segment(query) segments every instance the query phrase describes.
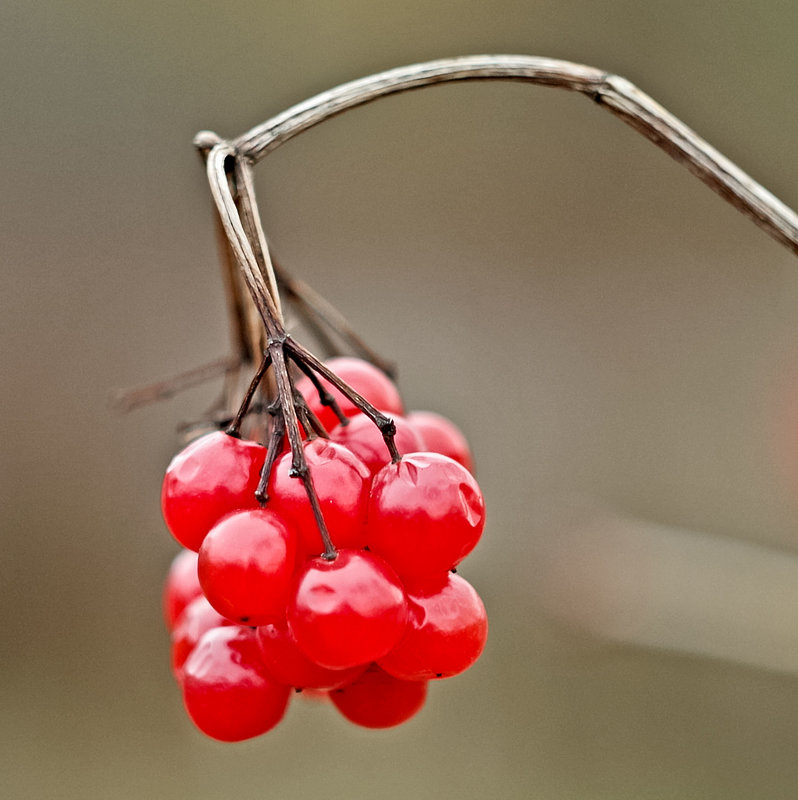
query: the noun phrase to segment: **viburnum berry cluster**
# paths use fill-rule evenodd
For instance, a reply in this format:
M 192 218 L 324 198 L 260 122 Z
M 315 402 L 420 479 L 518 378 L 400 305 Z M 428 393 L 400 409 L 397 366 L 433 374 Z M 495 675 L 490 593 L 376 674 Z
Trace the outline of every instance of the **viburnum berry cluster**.
M 368 362 L 354 358 L 334 358 L 325 363 L 296 359 L 302 378 L 283 372 L 289 383 L 270 407 L 271 419 L 267 446 L 242 437 L 241 429 L 257 385 L 270 365 L 268 353 L 237 415 L 227 429 L 208 433 L 190 443 L 168 466 L 162 488 L 162 512 L 172 534 L 183 547 L 170 568 L 164 592 L 164 610 L 172 641 L 172 664 L 189 716 L 203 733 L 222 741 L 237 741 L 264 734 L 282 719 L 294 689 L 325 697 L 350 721 L 369 728 L 392 727 L 412 717 L 424 704 L 429 680 L 455 676 L 473 664 L 482 652 L 487 637 L 487 616 L 476 590 L 454 570 L 476 545 L 484 527 L 485 509 L 466 439 L 452 423 L 431 411 L 406 413 L 394 381 Z
M 169 530 L 184 549 L 174 560 L 166 581 L 163 605 L 172 640 L 172 664 L 189 715 L 201 731 L 218 740 L 237 741 L 264 734 L 283 718 L 293 689 L 326 697 L 350 721 L 371 728 L 392 727 L 410 718 L 424 705 L 429 680 L 455 676 L 472 665 L 484 649 L 488 620 L 478 593 L 454 569 L 476 546 L 484 527 L 485 509 L 465 437 L 451 422 L 432 412 L 405 413 L 403 401 L 386 367 L 330 304 L 272 261 L 255 202 L 251 161 L 232 143 L 206 131 L 195 140 L 204 160 L 218 216 L 227 291 L 237 352 L 212 431 L 190 442 L 170 463 L 162 485 L 162 511 Z M 339 355 L 323 362 L 287 333 L 281 292 L 329 355 Z M 233 387 L 243 365 L 254 366 L 261 358 L 236 413 L 231 415 Z M 206 373 L 202 369 L 150 388 L 147 395 L 162 398 Z M 349 350 L 365 358 L 339 356 Z

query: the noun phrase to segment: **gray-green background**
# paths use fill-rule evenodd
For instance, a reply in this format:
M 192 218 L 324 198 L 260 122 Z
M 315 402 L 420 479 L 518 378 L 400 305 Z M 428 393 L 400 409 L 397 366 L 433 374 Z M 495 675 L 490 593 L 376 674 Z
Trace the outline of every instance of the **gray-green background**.
M 161 474 L 177 444 L 176 425 L 200 412 L 216 393 L 214 385 L 122 418 L 107 410 L 110 390 L 167 376 L 228 352 L 227 323 L 217 266 L 209 195 L 190 139 L 202 127 L 233 137 L 289 105 L 346 80 L 413 61 L 478 52 L 516 52 L 577 60 L 624 75 L 655 97 L 792 206 L 798 205 L 797 4 L 783 0 L 640 3 L 627 1 L 357 2 L 4 0 L 0 9 L 0 183 L 2 376 L 2 538 L 0 564 L 0 795 L 10 798 L 525 798 L 594 800 L 792 798 L 798 793 L 798 675 L 673 652 L 607 644 L 554 621 L 535 599 L 543 570 L 534 553 L 553 534 L 542 512 L 564 495 L 586 495 L 619 513 L 782 549 L 798 551 L 798 448 L 789 410 L 798 406 L 798 261 L 633 131 L 581 97 L 518 84 L 453 85 L 388 99 L 325 124 L 279 150 L 257 169 L 264 225 L 282 261 L 336 303 L 377 348 L 400 364 L 402 390 L 411 407 L 439 409 L 459 422 L 473 443 L 490 517 L 483 544 L 462 569 L 486 599 L 492 625 L 487 653 L 470 673 L 432 688 L 425 712 L 403 728 L 379 734 L 353 729 L 326 708 L 296 702 L 284 723 L 265 738 L 231 747 L 204 740 L 187 722 L 170 675 L 159 606 L 162 577 L 175 549 L 159 517 Z

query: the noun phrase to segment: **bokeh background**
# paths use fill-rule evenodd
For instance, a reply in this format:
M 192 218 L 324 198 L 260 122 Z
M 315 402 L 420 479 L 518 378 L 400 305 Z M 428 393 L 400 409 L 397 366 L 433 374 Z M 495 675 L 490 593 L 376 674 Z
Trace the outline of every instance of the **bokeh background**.
M 108 410 L 111 390 L 163 378 L 229 352 L 228 329 L 214 241 L 210 198 L 190 140 L 203 127 L 233 137 L 299 100 L 346 80 L 414 61 L 480 52 L 515 52 L 570 59 L 622 74 L 660 101 L 790 205 L 798 206 L 797 4 L 783 0 L 638 3 L 627 0 L 350 2 L 4 0 L 0 13 L 0 228 L 2 232 L 2 543 L 0 555 L 0 795 L 10 798 L 539 798 L 546 800 L 794 798 L 798 774 L 798 261 L 629 128 L 580 96 L 517 84 L 448 85 L 379 101 L 301 135 L 258 166 L 258 190 L 266 229 L 281 261 L 338 305 L 376 348 L 398 364 L 408 406 L 435 409 L 455 419 L 471 438 L 489 508 L 488 532 L 462 571 L 484 595 L 492 624 L 488 650 L 470 673 L 434 687 L 425 712 L 402 728 L 380 734 L 354 729 L 327 708 L 296 702 L 281 727 L 260 740 L 231 747 L 206 740 L 187 721 L 168 669 L 168 641 L 160 616 L 161 579 L 176 548 L 161 522 L 158 497 L 162 472 L 178 445 L 177 425 L 200 414 L 219 389 L 212 384 L 124 417 Z

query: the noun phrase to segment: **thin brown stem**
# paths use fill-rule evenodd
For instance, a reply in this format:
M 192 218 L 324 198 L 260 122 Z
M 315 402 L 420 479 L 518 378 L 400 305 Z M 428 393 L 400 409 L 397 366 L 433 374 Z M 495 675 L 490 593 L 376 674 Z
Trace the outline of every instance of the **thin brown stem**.
M 214 224 L 224 287 L 228 306 L 228 317 L 230 324 L 230 336 L 242 362 L 254 362 L 259 333 L 253 335 L 253 329 L 250 321 L 252 304 L 247 302 L 245 287 L 242 283 L 239 270 L 219 217 L 215 215 Z
M 267 503 L 269 498 L 268 491 L 268 485 L 273 466 L 277 458 L 283 450 L 284 446 L 284 441 L 285 427 L 282 415 L 276 413 L 276 409 L 272 408 L 272 413 L 274 413 L 274 418 L 267 449 L 267 455 L 261 473 L 258 486 L 255 493 L 256 498 L 263 506 Z
M 263 321 L 269 343 L 285 335 L 279 311 L 254 252 L 252 244 L 243 225 L 235 197 L 229 183 L 229 173 L 233 171 L 237 156 L 236 152 L 229 143 L 221 142 L 210 151 L 207 160 L 207 173 L 210 187 L 225 233 L 233 251 L 236 260 L 243 274 L 252 299 Z
M 269 347 L 273 363 L 278 395 L 277 407 L 285 422 L 286 432 L 292 452 L 292 469 L 297 470 L 300 466 L 300 462 L 304 460 L 302 456 L 301 438 L 293 398 L 294 389 L 292 380 L 288 371 L 284 352 L 285 336 L 282 339 L 270 342 Z
M 223 280 L 228 308 L 228 316 L 233 344 L 240 357 L 242 363 L 255 361 L 255 354 L 264 350 L 260 325 L 253 325 L 253 316 L 254 306 L 246 301 L 246 284 L 242 282 L 241 274 L 229 241 L 219 216 L 215 215 L 214 224 Z M 207 161 L 210 151 L 222 141 L 218 135 L 210 131 L 202 131 L 195 137 L 194 144 L 207 169 Z
M 277 284 L 279 278 L 280 285 L 294 304 L 308 327 L 329 355 L 340 355 L 342 351 L 323 327 L 324 323 L 358 354 L 373 363 L 394 378 L 393 367 L 367 345 L 338 310 L 304 282 L 293 278 L 271 258 L 267 240 L 262 228 L 254 190 L 251 165 L 237 158 L 234 168 L 235 186 L 232 194 L 261 272 L 267 280 L 281 321 L 282 312 Z M 253 325 L 253 305 L 244 301 L 246 287 L 221 218 L 216 216 L 216 229 L 231 324 L 231 334 L 243 361 L 254 361 L 254 353 L 263 350 L 265 345 L 259 325 Z M 214 147 L 223 143 L 218 135 L 209 131 L 201 131 L 195 138 L 195 145 L 205 164 Z
M 329 439 L 329 433 L 313 411 L 299 392 L 295 391 L 294 397 L 297 410 L 302 425 L 307 435 L 308 439 L 319 437 Z
M 267 241 L 263 231 L 254 191 L 251 165 L 237 157 L 234 163 L 234 172 L 236 184 L 236 198 L 241 218 L 242 225 L 252 246 L 255 257 L 262 276 L 265 278 L 273 301 L 278 321 L 284 325 L 279 292 Z
M 326 560 L 333 561 L 337 556 L 337 551 L 332 541 L 324 519 L 310 469 L 305 465 L 304 472 L 297 474 L 302 481 L 313 512 L 315 521 L 320 534 L 324 547 L 324 551 L 320 556 Z
M 333 385 L 379 428 L 390 454 L 392 462 L 395 463 L 402 460 L 394 441 L 396 427 L 394 421 L 383 414 L 367 400 L 341 379 L 304 347 L 289 337 L 285 343 L 292 358 L 305 363 L 318 373 Z
M 249 409 L 253 398 L 263 378 L 271 363 L 271 356 L 269 352 L 265 352 L 258 369 L 253 377 L 243 400 L 234 419 L 226 431 L 230 435 L 239 437 L 241 424 Z
M 279 410 L 284 420 L 292 455 L 291 476 L 302 480 L 309 501 L 324 545 L 324 559 L 333 560 L 337 553 L 329 534 L 321 509 L 310 470 L 309 470 L 302 445 L 297 416 L 293 400 L 294 389 L 285 359 L 284 348 L 289 340 L 284 337 L 279 340 L 271 342 L 269 346 L 272 358 L 279 399 Z
M 240 181 L 235 190 L 245 199 L 249 191 L 246 171 L 237 166 L 238 154 L 228 143 L 220 142 L 212 147 L 207 157 L 207 173 L 211 190 L 224 230 L 266 330 L 268 349 L 277 392 L 277 412 L 283 420 L 292 455 L 291 476 L 302 480 L 324 545 L 324 558 L 331 560 L 336 557 L 336 550 L 332 542 L 323 517 L 313 481 L 305 456 L 293 397 L 294 389 L 287 366 L 284 349 L 288 340 L 278 306 L 277 286 L 269 286 L 255 251 L 259 247 L 262 258 L 266 254 L 265 238 L 259 239 L 254 221 L 242 222 L 242 207 L 250 209 L 244 215 L 254 213 L 254 202 L 237 203 L 234 191 L 230 185 L 230 175 L 237 175 Z
M 267 354 L 270 360 L 277 394 L 276 411 L 285 427 L 292 456 L 291 476 L 302 480 L 324 545 L 324 558 L 331 560 L 336 557 L 336 551 L 325 523 L 311 473 L 306 460 L 294 396 L 294 388 L 286 357 L 287 351 L 304 372 L 308 365 L 325 377 L 378 425 L 394 462 L 401 458 L 394 443 L 395 425 L 305 349 L 292 342 L 285 332 L 279 306 L 279 295 L 271 270 L 267 269 L 268 249 L 257 216 L 249 171 L 239 163 L 240 156 L 230 144 L 222 141 L 214 143 L 207 156 L 207 173 L 211 190 L 225 234 L 265 328 L 267 340 Z M 236 418 L 238 425 L 269 365 L 265 357 Z M 313 427 L 306 413 L 303 400 L 300 408 L 307 432 Z M 259 485 L 260 496 L 265 498 L 265 485 Z
M 312 441 L 319 438 L 318 432 L 311 422 L 308 408 L 297 392 L 295 395 L 295 405 L 299 422 L 304 433 L 306 441 Z M 325 434 L 325 438 L 329 438 Z
M 338 336 L 358 355 L 373 364 L 390 377 L 395 378 L 395 367 L 380 357 L 357 333 L 343 314 L 309 285 L 300 279 L 292 278 L 276 260 L 274 266 L 278 281 L 287 295 L 300 308 L 308 310 L 311 316 L 325 325 Z
M 277 270 L 278 281 L 284 297 L 291 302 L 293 308 L 300 318 L 302 323 L 318 344 L 327 357 L 334 357 L 344 355 L 344 349 L 325 328 L 314 310 L 298 295 L 292 289 L 281 277 L 281 273 Z
M 320 401 L 323 406 L 328 407 L 334 412 L 340 424 L 347 425 L 349 421 L 334 396 L 326 389 L 312 369 L 306 364 L 289 349 L 288 354 L 289 359 L 306 375 L 313 385 L 316 391 Z
M 586 96 L 621 119 L 662 149 L 776 240 L 798 255 L 798 215 L 668 111 L 626 79 L 589 66 L 555 59 L 522 55 L 477 55 L 444 59 L 400 67 L 347 83 L 305 100 L 261 124 L 236 139 L 233 145 L 242 156 L 256 162 L 298 134 L 340 113 L 387 95 L 450 81 L 495 79 L 524 81 L 539 85 L 575 91 Z
M 230 356 L 217 359 L 209 363 L 181 373 L 171 378 L 142 386 L 121 390 L 112 397 L 110 403 L 113 409 L 123 412 L 128 412 L 138 408 L 172 396 L 182 391 L 236 370 L 240 365 L 240 361 L 236 358 Z
M 208 411 L 199 418 L 182 422 L 177 425 L 177 432 L 181 434 L 185 434 L 201 428 L 209 428 L 223 430 L 227 429 L 233 422 L 235 416 L 220 408 Z M 265 414 L 268 410 L 269 406 L 263 402 L 257 401 L 252 403 L 245 417 Z

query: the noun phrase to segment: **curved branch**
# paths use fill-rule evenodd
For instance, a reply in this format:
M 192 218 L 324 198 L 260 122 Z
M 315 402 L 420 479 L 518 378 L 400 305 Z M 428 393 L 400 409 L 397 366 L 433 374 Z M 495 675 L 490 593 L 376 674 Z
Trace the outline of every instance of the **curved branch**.
M 432 61 L 393 69 L 338 86 L 290 108 L 234 140 L 233 144 L 237 153 L 255 163 L 293 137 L 335 115 L 383 96 L 447 81 L 499 79 L 517 80 L 579 92 L 589 97 L 644 135 L 680 163 L 779 242 L 798 255 L 798 215 L 664 108 L 624 78 L 587 66 L 559 60 L 521 55 L 478 55 Z
M 218 211 L 220 220 L 235 258 L 243 273 L 254 303 L 260 313 L 270 340 L 284 334 L 280 321 L 281 317 L 280 313 L 262 272 L 251 242 L 245 229 L 229 183 L 228 162 L 237 163 L 237 153 L 228 142 L 219 142 L 208 152 L 206 169 L 212 195 Z

